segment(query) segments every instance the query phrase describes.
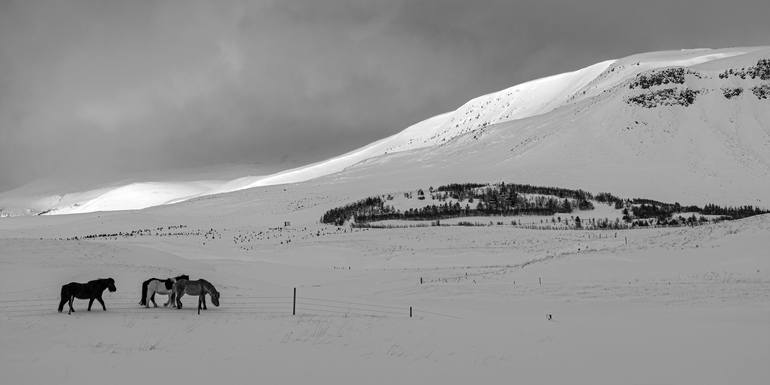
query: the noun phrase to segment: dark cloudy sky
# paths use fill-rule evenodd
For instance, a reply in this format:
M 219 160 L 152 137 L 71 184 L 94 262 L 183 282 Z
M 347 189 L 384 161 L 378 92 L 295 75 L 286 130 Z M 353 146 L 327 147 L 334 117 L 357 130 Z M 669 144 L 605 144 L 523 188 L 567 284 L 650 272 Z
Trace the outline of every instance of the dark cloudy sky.
M 341 153 L 398 131 L 419 120 L 457 107 L 468 99 L 527 80 L 638 52 L 668 49 L 770 44 L 770 1 L 671 0 L 667 1 L 580 0 L 519 0 L 515 1 L 413 0 L 140 1 L 0 0 L 0 191 L 49 175 L 118 177 L 127 172 L 232 163 L 310 162 Z

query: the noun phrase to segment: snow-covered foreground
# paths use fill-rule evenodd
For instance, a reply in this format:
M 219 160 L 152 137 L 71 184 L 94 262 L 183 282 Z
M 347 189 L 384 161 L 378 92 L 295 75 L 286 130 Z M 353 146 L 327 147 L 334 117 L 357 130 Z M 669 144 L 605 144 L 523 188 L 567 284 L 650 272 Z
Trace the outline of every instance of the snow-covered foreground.
M 753 204 L 766 208 L 770 191 L 769 103 L 749 92 L 728 99 L 722 87 L 758 88 L 761 80 L 719 76 L 724 70 L 754 65 L 770 51 L 764 48 L 650 53 L 598 64 L 573 73 L 542 79 L 472 100 L 454 112 L 423 121 L 395 135 L 334 159 L 262 177 L 202 179 L 198 182 L 134 182 L 112 188 L 47 197 L 42 207 L 73 215 L 15 217 L 0 220 L 0 367 L 4 383 L 135 383 L 139 381 L 204 383 L 229 378 L 235 382 L 302 383 L 384 383 L 711 384 L 765 384 L 770 375 L 770 215 L 697 227 L 616 231 L 532 230 L 510 226 L 355 229 L 318 224 L 325 211 L 372 195 L 391 194 L 450 183 L 503 181 L 582 189 L 689 204 Z M 139 308 L 140 283 L 148 277 L 167 277 L 181 274 L 209 279 L 220 290 L 222 306 L 194 314 L 195 298 L 185 298 L 185 310 Z M 664 90 L 641 91 L 630 84 L 642 72 L 673 65 L 691 65 L 677 87 L 700 90 L 695 104 L 644 107 L 630 104 L 629 99 Z M 85 312 L 86 301 L 78 301 L 72 316 L 55 312 L 61 284 L 110 276 L 116 280 L 118 292 L 105 294 L 108 311 Z M 27 187 L 1 197 L 21 206 L 40 191 Z M 154 207 L 139 211 L 109 211 L 134 207 L 132 201 Z M 298 290 L 297 315 L 291 315 L 294 287 Z M 611 217 L 617 213 L 596 211 L 597 216 Z
M 270 213 L 260 210 L 263 220 L 199 214 L 208 201 L 155 211 L 79 217 L 33 218 L 0 221 L 0 367 L 5 383 L 136 383 L 141 381 L 207 383 L 230 379 L 235 383 L 364 383 L 727 384 L 764 384 L 770 376 L 770 257 L 770 216 L 692 228 L 615 231 L 541 231 L 495 227 L 454 227 L 351 231 L 318 225 L 309 219 L 280 230 L 270 227 Z M 139 308 L 140 281 L 152 276 L 165 277 L 182 273 L 209 279 L 222 292 L 222 305 L 196 316 L 189 296 L 182 310 Z M 104 295 L 108 311 L 85 312 L 87 301 L 76 301 L 76 314 L 56 313 L 60 284 L 107 276 L 115 277 L 118 291 Z M 184 233 L 68 241 L 57 238 L 91 233 L 181 224 L 188 227 L 160 230 L 159 234 Z M 298 315 L 291 316 L 292 290 L 298 287 Z M 408 318 L 409 305 L 414 308 L 414 318 Z

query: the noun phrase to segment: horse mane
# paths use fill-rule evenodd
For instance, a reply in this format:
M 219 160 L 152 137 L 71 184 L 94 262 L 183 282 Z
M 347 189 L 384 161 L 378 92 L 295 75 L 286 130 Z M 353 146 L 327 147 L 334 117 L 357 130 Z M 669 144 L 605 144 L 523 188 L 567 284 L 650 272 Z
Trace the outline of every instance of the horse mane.
M 198 281 L 210 287 L 212 291 L 214 291 L 215 293 L 219 293 L 218 292 L 214 286 L 214 285 L 210 283 L 210 282 L 202 278 L 198 280 Z
M 190 279 L 188 275 L 181 275 L 174 278 L 175 281 L 180 280 L 188 280 Z

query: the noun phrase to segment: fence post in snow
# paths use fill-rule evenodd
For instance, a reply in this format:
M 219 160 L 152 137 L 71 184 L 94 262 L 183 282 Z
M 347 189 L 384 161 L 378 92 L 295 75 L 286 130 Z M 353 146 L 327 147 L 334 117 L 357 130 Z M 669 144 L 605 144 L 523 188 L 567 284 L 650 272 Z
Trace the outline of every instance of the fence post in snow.
M 293 290 L 293 306 L 292 315 L 296 315 L 296 295 L 297 291 L 296 286 Z
M 409 315 L 411 319 L 413 315 L 413 309 L 411 305 L 409 309 Z

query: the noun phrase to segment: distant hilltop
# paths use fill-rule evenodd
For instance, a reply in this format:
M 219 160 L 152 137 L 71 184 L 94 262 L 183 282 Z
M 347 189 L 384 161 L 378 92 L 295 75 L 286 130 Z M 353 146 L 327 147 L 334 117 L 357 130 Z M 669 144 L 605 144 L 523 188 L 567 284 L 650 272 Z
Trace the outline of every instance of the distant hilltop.
M 770 47 L 740 47 L 736 48 L 650 52 L 602 62 L 574 71 L 534 80 L 472 99 L 457 109 L 419 122 L 396 134 L 325 161 L 262 176 L 246 176 L 232 180 L 197 180 L 181 182 L 138 181 L 123 185 L 98 186 L 79 192 L 58 191 L 55 185 L 31 195 L 23 188 L 0 194 L 0 216 L 45 214 L 49 215 L 136 209 L 185 201 L 193 198 L 262 186 L 303 182 L 343 174 L 349 182 L 369 183 L 387 174 L 389 190 L 425 183 L 438 184 L 469 180 L 510 180 L 554 186 L 578 186 L 596 191 L 613 191 L 628 196 L 644 196 L 667 201 L 690 199 L 692 203 L 749 204 L 761 207 L 770 207 L 770 110 Z

